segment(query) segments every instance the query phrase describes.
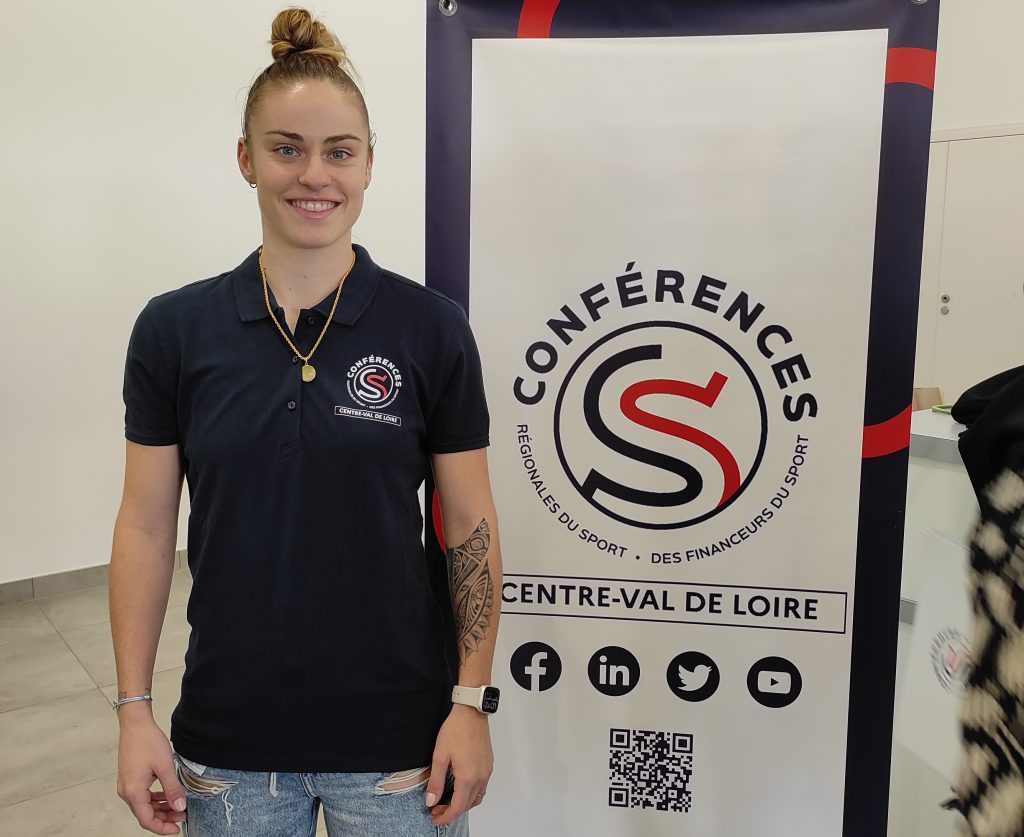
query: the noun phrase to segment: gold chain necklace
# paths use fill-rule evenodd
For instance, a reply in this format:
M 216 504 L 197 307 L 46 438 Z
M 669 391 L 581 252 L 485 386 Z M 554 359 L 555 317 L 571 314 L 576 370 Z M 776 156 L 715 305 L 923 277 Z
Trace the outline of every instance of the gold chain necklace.
M 354 251 L 350 266 L 342 276 L 337 289 L 331 311 L 320 334 L 308 355 L 302 355 L 288 336 L 271 307 L 269 297 L 269 287 L 265 269 L 262 258 L 262 248 L 260 248 L 258 260 L 261 273 L 266 307 L 274 323 L 281 335 L 297 357 L 304 362 L 301 373 L 303 382 L 312 382 L 316 376 L 316 370 L 309 362 L 326 333 L 335 313 L 344 283 L 354 267 L 356 259 Z

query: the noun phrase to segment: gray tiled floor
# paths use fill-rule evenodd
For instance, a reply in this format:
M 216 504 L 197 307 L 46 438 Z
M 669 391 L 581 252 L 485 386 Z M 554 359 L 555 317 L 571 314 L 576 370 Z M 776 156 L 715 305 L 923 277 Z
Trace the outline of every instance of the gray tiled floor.
M 107 605 L 107 587 L 103 586 L 0 607 L 0 835 L 14 837 L 118 837 L 145 834 L 115 791 L 117 763 L 117 721 L 107 702 L 117 693 Z M 191 583 L 187 569 L 175 573 L 157 656 L 153 684 L 155 720 L 168 733 L 171 713 L 178 698 L 189 629 L 184 614 Z

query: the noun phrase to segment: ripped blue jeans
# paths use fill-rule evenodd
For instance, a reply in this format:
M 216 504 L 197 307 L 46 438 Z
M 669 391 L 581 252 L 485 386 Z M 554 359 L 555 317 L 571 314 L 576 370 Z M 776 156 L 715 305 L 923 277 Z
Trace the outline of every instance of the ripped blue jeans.
M 424 801 L 429 769 L 384 773 L 265 773 L 214 768 L 200 765 L 175 755 L 176 770 L 187 799 L 186 819 L 182 824 L 182 837 L 314 837 L 321 806 L 329 837 L 469 837 L 468 818 L 465 814 L 450 826 L 434 827 Z

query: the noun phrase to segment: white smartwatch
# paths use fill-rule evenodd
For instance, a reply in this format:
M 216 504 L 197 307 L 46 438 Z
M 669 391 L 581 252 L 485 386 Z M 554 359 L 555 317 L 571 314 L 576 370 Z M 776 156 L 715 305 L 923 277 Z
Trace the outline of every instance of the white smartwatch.
M 488 715 L 494 714 L 498 708 L 500 696 L 500 691 L 496 686 L 487 685 L 480 687 L 472 687 L 454 686 L 452 693 L 452 703 L 472 706 L 482 713 Z

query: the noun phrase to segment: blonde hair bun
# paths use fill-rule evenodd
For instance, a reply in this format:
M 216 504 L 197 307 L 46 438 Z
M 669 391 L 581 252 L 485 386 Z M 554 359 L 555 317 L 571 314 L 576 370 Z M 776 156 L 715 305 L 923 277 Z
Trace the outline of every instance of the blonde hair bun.
M 279 13 L 273 21 L 271 29 L 271 51 L 275 62 L 296 54 L 325 57 L 344 69 L 350 63 L 345 49 L 331 31 L 303 8 L 289 8 Z
M 262 71 L 249 88 L 242 118 L 242 136 L 248 140 L 253 116 L 268 85 L 288 85 L 313 80 L 325 80 L 341 90 L 354 95 L 366 119 L 369 136 L 369 117 L 357 74 L 345 49 L 331 31 L 303 8 L 289 8 L 279 13 L 273 21 L 271 29 L 271 44 L 274 61 Z

